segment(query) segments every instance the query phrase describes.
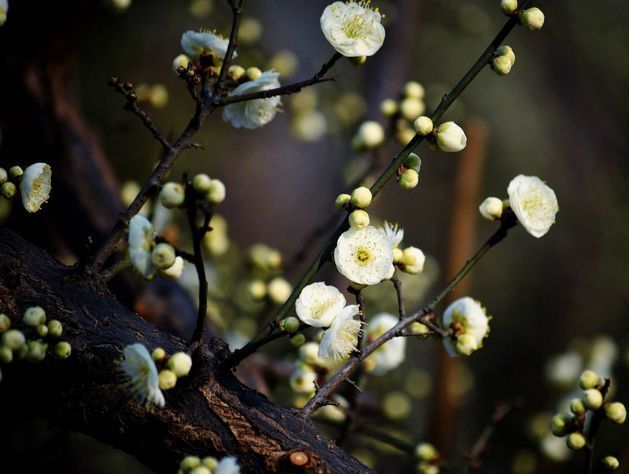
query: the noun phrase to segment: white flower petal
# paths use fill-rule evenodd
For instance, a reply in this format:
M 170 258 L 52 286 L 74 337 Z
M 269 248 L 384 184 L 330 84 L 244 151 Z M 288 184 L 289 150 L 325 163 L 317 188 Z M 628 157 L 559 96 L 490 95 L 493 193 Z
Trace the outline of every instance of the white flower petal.
M 348 305 L 343 310 L 334 320 L 329 328 L 323 334 L 319 348 L 319 357 L 323 359 L 332 359 L 339 361 L 346 359 L 357 347 L 359 334 L 361 326 L 361 322 L 353 318 L 359 313 L 359 309 L 358 305 Z
M 223 111 L 223 120 L 230 123 L 236 128 L 240 128 L 255 129 L 267 124 L 274 119 L 281 104 L 281 99 L 278 95 L 267 99 L 259 99 L 228 104 Z M 246 82 L 240 85 L 230 92 L 229 96 L 243 95 L 277 88 L 281 86 L 278 79 L 280 73 L 270 70 L 264 72 L 258 79 Z
M 318 282 L 307 286 L 301 291 L 300 295 L 295 304 L 296 312 L 299 319 L 306 324 L 316 327 L 328 327 L 345 306 L 346 301 L 344 296 L 338 289 L 333 286 L 329 286 L 322 282 Z
M 22 202 L 25 209 L 30 213 L 34 213 L 40 210 L 42 205 L 48 200 L 50 194 L 52 173 L 51 167 L 45 163 L 35 163 L 25 169 L 21 180 L 20 187 Z
M 519 175 L 512 180 L 508 186 L 509 202 L 511 208 L 526 231 L 535 237 L 539 238 L 546 234 L 555 221 L 555 217 L 559 209 L 557 198 L 553 190 L 545 184 L 542 180 L 535 176 L 529 176 Z
M 369 357 L 375 363 L 370 372 L 374 375 L 382 375 L 398 367 L 405 359 L 406 338 L 402 337 L 398 337 L 392 339 L 381 346 Z M 399 319 L 391 314 L 381 313 L 373 317 L 368 323 L 366 332 L 369 343 L 381 336 L 387 331 L 392 328 L 398 323 Z
M 451 324 L 456 323 L 460 328 L 460 332 L 458 336 L 464 335 L 473 337 L 475 339 L 477 348 L 481 348 L 483 344 L 483 340 L 487 335 L 489 331 L 489 319 L 480 303 L 469 297 L 464 297 L 458 299 L 448 306 L 444 312 L 442 320 L 444 327 L 448 328 Z M 456 342 L 449 338 L 444 338 L 444 344 L 449 354 L 453 356 L 458 354 L 456 347 Z
M 363 285 L 374 285 L 385 279 L 389 279 L 393 262 L 393 249 L 384 231 L 369 226 L 363 229 L 351 229 L 345 232 L 339 237 L 334 254 L 335 263 L 338 271 L 351 281 Z
M 156 270 L 152 263 L 151 252 L 154 245 L 154 232 L 153 227 L 149 221 L 144 217 L 140 215 L 136 215 L 130 220 L 128 238 L 128 249 L 129 257 L 134 267 L 146 278 L 151 278 L 154 274 Z
M 190 57 L 197 58 L 202 54 L 213 53 L 220 58 L 224 58 L 227 50 L 229 41 L 228 40 L 210 32 L 198 32 L 190 30 L 182 34 L 181 43 L 182 48 Z M 234 53 L 234 57 L 236 57 L 236 53 Z
M 232 456 L 228 456 L 221 459 L 216 468 L 213 474 L 240 474 L 240 468 L 237 462 L 237 458 Z
M 320 20 L 321 28 L 325 37 L 335 50 L 344 56 L 349 57 L 370 56 L 376 53 L 382 46 L 385 36 L 385 30 L 381 23 L 381 16 L 379 12 L 363 4 L 351 1 L 346 3 L 337 1 L 325 8 Z
M 133 344 L 125 347 L 123 354 L 123 358 L 119 366 L 126 379 L 126 387 L 139 402 L 145 404 L 152 404 L 162 408 L 165 404 L 165 399 L 159 387 L 158 372 L 150 353 L 144 345 L 140 344 Z

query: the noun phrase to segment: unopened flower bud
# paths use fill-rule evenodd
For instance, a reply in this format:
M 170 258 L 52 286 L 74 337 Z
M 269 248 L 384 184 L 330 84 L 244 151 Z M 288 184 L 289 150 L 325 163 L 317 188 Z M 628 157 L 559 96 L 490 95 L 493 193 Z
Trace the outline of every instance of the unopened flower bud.
M 583 401 L 586 407 L 591 410 L 598 410 L 602 405 L 603 401 L 603 397 L 601 393 L 598 389 L 588 389 L 583 392 Z
M 192 470 L 193 469 L 201 465 L 201 460 L 199 457 L 195 456 L 187 456 L 181 461 L 180 466 L 181 470 L 186 471 Z
M 279 305 L 285 303 L 290 296 L 292 291 L 292 287 L 290 283 L 283 278 L 279 277 L 276 277 L 268 283 L 267 289 L 268 291 L 268 295 L 272 302 Z
M 491 66 L 494 71 L 499 75 L 503 76 L 508 74 L 511 71 L 512 63 L 508 57 L 504 56 L 498 56 L 493 58 Z
M 358 143 L 369 149 L 377 147 L 381 145 L 385 138 L 384 128 L 378 122 L 372 121 L 367 121 L 362 123 L 358 130 L 355 138 Z
M 48 321 L 48 325 L 47 327 L 48 331 L 48 335 L 53 338 L 57 338 L 60 337 L 63 331 L 63 327 L 61 322 L 55 319 Z
M 394 248 L 393 249 L 393 262 L 394 264 L 398 264 L 402 262 L 403 256 L 403 251 L 397 247 L 396 247 Z
M 211 178 L 206 174 L 202 173 L 194 176 L 192 180 L 192 185 L 194 189 L 198 194 L 203 195 L 209 192 L 211 184 Z
M 356 210 L 349 214 L 348 222 L 351 228 L 356 229 L 363 229 L 367 227 L 370 223 L 370 219 L 368 213 L 362 210 Z
M 550 428 L 553 435 L 557 437 L 561 437 L 565 436 L 572 431 L 574 427 L 573 422 L 573 416 L 567 413 L 563 412 L 553 417 L 550 424 Z
M 24 171 L 21 167 L 16 165 L 16 166 L 11 167 L 8 172 L 8 174 L 11 179 L 16 178 L 17 178 L 23 175 Z
M 159 372 L 158 379 L 160 389 L 167 390 L 171 389 L 175 386 L 177 381 L 177 377 L 173 371 L 165 369 Z
M 185 195 L 184 188 L 180 183 L 170 182 L 164 185 L 159 195 L 160 202 L 165 208 L 170 209 L 175 208 L 180 206 L 184 203 Z
M 436 449 L 432 444 L 428 443 L 421 443 L 416 446 L 415 453 L 417 458 L 423 461 L 429 462 L 433 461 L 438 458 L 438 453 Z
M 266 296 L 267 292 L 267 285 L 261 280 L 257 279 L 248 283 L 247 287 L 247 291 L 250 296 L 255 300 L 261 300 Z
M 17 351 L 18 350 L 25 345 L 25 338 L 24 334 L 20 331 L 16 329 L 10 329 L 3 334 L 1 341 L 3 346 L 7 347 L 13 351 Z
M 41 337 L 45 337 L 48 333 L 48 329 L 47 325 L 43 324 L 38 326 L 37 325 L 36 330 L 37 334 Z
M 70 343 L 63 341 L 61 341 L 56 344 L 54 349 L 56 357 L 63 360 L 63 359 L 67 359 L 71 354 L 71 347 Z
M 202 464 L 206 467 L 207 467 L 213 474 L 216 469 L 219 463 L 220 462 L 216 459 L 218 458 L 208 456 L 202 459 Z
M 172 68 L 175 74 L 179 74 L 178 73 L 179 68 L 187 69 L 190 62 L 190 58 L 186 55 L 185 54 L 181 54 L 177 56 L 173 60 L 172 64 Z
M 566 440 L 567 445 L 569 449 L 575 450 L 579 450 L 586 446 L 586 440 L 584 436 L 579 432 L 574 432 L 569 434 Z
M 420 171 L 421 165 L 421 161 L 420 157 L 416 154 L 414 153 L 410 153 L 404 161 L 404 166 L 407 168 L 412 169 L 418 172 Z
M 420 100 L 416 98 L 407 98 L 402 100 L 400 104 L 400 114 L 405 120 L 413 121 L 425 112 L 425 104 Z
M 228 70 L 228 74 L 231 79 L 235 81 L 239 81 L 246 73 L 245 69 L 241 66 L 237 65 L 231 65 Z
M 582 400 L 577 398 L 578 399 L 573 399 L 570 404 L 570 411 L 576 415 L 581 415 L 585 414 L 586 410 L 586 407 Z
M 224 201 L 226 197 L 226 188 L 223 182 L 217 179 L 212 179 L 210 183 L 210 189 L 206 195 L 206 199 L 213 204 L 218 204 Z
M 48 345 L 40 341 L 29 341 L 27 345 L 28 349 L 27 360 L 31 362 L 39 362 L 45 359 Z M 55 350 L 56 353 L 56 347 Z
M 290 339 L 290 343 L 295 347 L 299 347 L 305 343 L 305 337 L 304 335 L 300 333 L 301 334 L 297 334 L 291 338 Z
M 544 23 L 545 17 L 542 11 L 538 7 L 534 7 L 519 12 L 519 18 L 521 23 L 530 30 L 534 31 L 541 29 Z
M 13 353 L 11 349 L 5 346 L 0 346 L 0 363 L 7 364 L 11 363 L 13 359 Z
M 467 144 L 467 139 L 463 129 L 454 122 L 450 121 L 442 124 L 436 129 L 436 143 L 439 149 L 446 152 L 457 152 L 463 150 Z
M 595 388 L 601 385 L 602 381 L 598 374 L 591 370 L 586 370 L 580 375 L 579 382 L 579 386 L 584 390 Z
M 154 266 L 158 269 L 166 269 L 172 266 L 175 262 L 176 256 L 176 252 L 173 246 L 167 243 L 158 243 L 154 248 L 151 254 L 151 260 Z
M 4 182 L 0 187 L 0 193 L 4 198 L 9 199 L 13 198 L 15 195 L 17 187 L 11 182 Z
M 426 259 L 424 253 L 420 249 L 411 246 L 403 250 L 403 255 L 401 263 L 403 266 L 403 271 L 407 273 L 415 275 L 422 272 Z
M 11 325 L 11 321 L 6 314 L 4 314 L 0 313 L 0 334 L 4 333 L 5 332 L 9 329 Z
M 369 188 L 362 186 L 353 190 L 351 195 L 351 199 L 350 201 L 352 205 L 360 209 L 364 209 L 368 207 L 371 203 L 372 199 L 372 194 Z
M 23 321 L 27 326 L 36 327 L 45 323 L 46 319 L 46 315 L 44 309 L 39 306 L 34 306 L 36 307 L 31 307 L 26 310 L 23 316 Z
M 8 174 L 6 170 L 4 168 L 0 167 L 0 185 L 6 182 L 8 178 Z
M 191 357 L 187 354 L 183 352 L 176 352 L 169 358 L 167 364 L 168 368 L 172 370 L 177 377 L 182 377 L 188 375 L 191 369 L 192 365 L 192 361 Z
M 602 457 L 601 462 L 602 466 L 608 471 L 613 471 L 619 468 L 620 464 L 618 459 L 615 457 L 611 456 L 607 456 L 603 458 Z
M 299 328 L 300 324 L 298 319 L 294 317 L 286 317 L 282 322 L 282 327 L 285 332 L 290 333 L 295 333 Z
M 391 99 L 385 99 L 380 105 L 380 111 L 383 115 L 387 117 L 391 117 L 395 115 L 397 112 L 398 108 L 397 103 L 395 100 Z
M 152 352 L 152 359 L 155 361 L 159 361 L 164 359 L 167 355 L 166 351 L 163 348 L 159 347 Z
M 259 68 L 255 67 L 251 67 L 247 69 L 246 69 L 245 73 L 248 79 L 252 81 L 257 79 L 262 75 L 262 71 Z
M 518 7 L 518 0 L 501 0 L 500 7 L 502 11 L 505 15 L 510 15 L 514 13 L 517 9 Z
M 410 325 L 410 329 L 414 334 L 419 335 L 425 335 L 429 333 L 430 329 L 426 325 L 419 322 L 415 322 Z
M 513 66 L 516 62 L 516 58 L 513 50 L 510 46 L 506 45 L 504 45 L 497 48 L 496 53 L 500 56 L 506 56 L 510 61 Z
M 420 100 L 424 98 L 425 94 L 424 87 L 419 83 L 415 81 L 410 81 L 405 84 L 403 93 L 405 97 L 415 98 Z
M 433 131 L 434 126 L 432 121 L 430 117 L 424 116 L 420 116 L 414 121 L 413 126 L 415 131 L 421 136 L 425 136 L 429 134 Z
M 417 171 L 413 169 L 406 169 L 400 176 L 399 180 L 399 184 L 401 188 L 406 190 L 415 188 L 418 184 L 419 179 L 419 175 Z
M 335 202 L 335 206 L 339 209 L 343 208 L 345 206 L 350 202 L 351 198 L 352 197 L 348 194 L 339 194 L 336 199 Z
M 479 207 L 479 211 L 483 218 L 491 221 L 500 219 L 502 215 L 503 211 L 503 204 L 502 200 L 495 197 L 488 197 L 483 201 Z
M 625 422 L 627 414 L 625 405 L 620 402 L 615 402 L 611 403 L 606 403 L 604 408 L 605 410 L 606 417 L 615 423 L 619 424 L 623 424 Z

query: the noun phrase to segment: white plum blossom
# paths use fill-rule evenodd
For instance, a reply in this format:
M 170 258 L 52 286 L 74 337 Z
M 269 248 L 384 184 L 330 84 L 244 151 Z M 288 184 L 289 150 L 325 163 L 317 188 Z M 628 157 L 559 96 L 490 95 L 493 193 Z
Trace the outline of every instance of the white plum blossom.
M 373 367 L 370 368 L 370 372 L 374 375 L 383 375 L 391 370 L 396 368 L 404 361 L 405 357 L 406 339 L 403 337 L 396 337 L 385 343 L 376 350 L 369 358 L 373 363 Z M 367 339 L 370 342 L 374 341 L 398 323 L 399 319 L 391 314 L 386 313 L 382 313 L 373 317 L 369 322 L 366 329 Z
M 0 26 L 4 25 L 5 21 L 6 23 L 8 9 L 9 7 L 8 0 L 0 0 Z
M 350 229 L 339 236 L 334 254 L 334 260 L 338 271 L 352 282 L 363 285 L 374 285 L 385 279 L 391 278 L 394 272 L 393 261 L 393 248 L 384 230 L 369 226 L 363 229 Z
M 457 152 L 462 150 L 466 147 L 467 139 L 463 129 L 453 121 L 449 121 L 442 124 L 437 128 L 435 133 L 436 137 L 436 143 L 439 149 L 446 152 Z
M 252 100 L 239 102 L 226 105 L 223 111 L 223 120 L 230 123 L 236 128 L 240 128 L 255 129 L 267 124 L 274 119 L 281 104 L 281 100 L 280 96 L 274 96 L 269 98 Z M 263 72 L 261 76 L 254 80 L 241 84 L 232 91 L 229 96 L 235 96 L 242 95 L 279 88 L 280 84 L 278 79 L 279 73 L 272 70 Z
M 325 8 L 320 20 L 321 28 L 325 37 L 337 52 L 346 57 L 372 56 L 381 48 L 385 38 L 385 30 L 381 23 L 381 15 L 377 8 L 371 8 L 370 1 L 348 2 L 337 1 Z
M 220 58 L 224 58 L 228 47 L 228 40 L 208 31 L 197 32 L 190 30 L 183 33 L 181 40 L 182 49 L 186 52 L 187 55 L 193 58 L 198 58 L 200 55 L 213 53 Z M 236 57 L 235 52 L 233 57 Z
M 359 314 L 359 305 L 348 305 L 342 311 L 334 320 L 329 328 L 324 331 L 319 348 L 319 357 L 322 359 L 332 359 L 336 361 L 345 360 L 357 348 L 358 338 L 362 323 L 353 317 Z
M 126 381 L 124 385 L 139 402 L 146 405 L 154 405 L 160 407 L 165 406 L 165 399 L 159 387 L 158 372 L 150 353 L 144 345 L 136 343 L 125 347 L 123 354 L 123 359 L 119 362 L 119 367 L 125 377 Z
M 216 468 L 213 472 L 213 474 L 240 474 L 240 468 L 236 458 L 232 456 L 228 456 L 221 459 Z
M 448 354 L 454 357 L 459 354 L 469 355 L 474 351 L 483 347 L 483 340 L 487 335 L 489 331 L 489 319 L 486 314 L 485 310 L 480 303 L 469 297 L 464 297 L 458 299 L 448 306 L 443 315 L 443 324 L 446 329 L 452 326 L 455 331 L 455 336 L 452 338 L 448 337 L 443 340 Z
M 555 217 L 559 209 L 557 198 L 553 190 L 545 184 L 542 180 L 535 176 L 531 176 L 517 175 L 510 183 L 508 187 L 509 204 L 521 224 L 527 232 L 537 238 L 539 238 L 546 234 L 555 221 Z
M 131 262 L 141 275 L 147 278 L 151 278 L 154 274 L 156 270 L 152 262 L 152 250 L 155 243 L 154 236 L 154 230 L 152 224 L 144 217 L 140 215 L 136 215 L 130 220 L 128 234 L 128 252 Z
M 329 327 L 332 322 L 345 306 L 346 300 L 342 293 L 336 287 L 327 285 L 322 282 L 317 282 L 306 286 L 301 292 L 295 304 L 296 313 L 299 319 L 306 324 L 316 327 Z
M 50 166 L 45 163 L 36 163 L 29 166 L 25 169 L 21 179 L 20 187 L 22 202 L 25 209 L 30 213 L 34 213 L 40 210 L 42 205 L 48 200 L 51 190 L 51 185 L 52 171 Z

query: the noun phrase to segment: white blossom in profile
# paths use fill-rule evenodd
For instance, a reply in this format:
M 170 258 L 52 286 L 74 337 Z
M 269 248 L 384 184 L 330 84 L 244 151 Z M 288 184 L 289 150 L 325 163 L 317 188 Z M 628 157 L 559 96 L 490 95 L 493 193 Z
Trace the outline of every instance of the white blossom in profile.
M 131 262 L 140 274 L 146 278 L 151 278 L 154 274 L 156 270 L 152 262 L 152 250 L 155 243 L 154 236 L 154 230 L 152 224 L 144 217 L 140 215 L 136 215 L 130 220 L 128 234 L 128 252 Z
M 446 152 L 458 152 L 464 149 L 467 143 L 467 138 L 462 128 L 453 121 L 449 121 L 442 124 L 437 128 L 435 133 L 436 137 L 436 143 L 439 149 Z
M 254 129 L 266 125 L 274 119 L 278 111 L 281 104 L 281 100 L 280 96 L 275 96 L 269 98 L 252 100 L 234 103 L 226 105 L 223 111 L 223 120 L 230 123 L 236 128 L 241 128 Z M 279 88 L 280 84 L 278 78 L 280 74 L 272 70 L 263 72 L 257 79 L 246 82 L 236 87 L 228 96 L 235 96 L 249 94 Z
M 483 340 L 487 335 L 489 331 L 489 319 L 486 314 L 485 310 L 480 303 L 469 297 L 464 297 L 456 300 L 447 307 L 443 315 L 443 324 L 446 329 L 452 327 L 456 328 L 457 334 L 453 337 L 447 337 L 443 339 L 444 344 L 447 351 L 453 357 L 459 354 L 469 355 L 483 346 Z
M 240 474 L 240 468 L 236 458 L 232 456 L 228 456 L 221 459 L 216 468 L 213 474 Z
M 124 386 L 138 401 L 144 405 L 154 405 L 160 407 L 165 406 L 165 399 L 159 387 L 158 372 L 150 353 L 144 345 L 136 343 L 125 347 L 123 354 L 123 359 L 119 362 L 119 367 L 125 378 L 125 382 Z
M 521 224 L 527 232 L 537 238 L 539 238 L 546 234 L 555 221 L 555 217 L 559 209 L 558 202 L 554 191 L 536 176 L 529 176 L 519 175 L 512 179 L 508 187 L 509 204 Z
M 397 337 L 388 341 L 381 346 L 369 357 L 374 364 L 370 368 L 370 372 L 374 375 L 382 375 L 398 367 L 404 361 L 405 357 L 406 339 L 403 337 Z M 385 313 L 381 313 L 373 317 L 368 323 L 366 331 L 368 342 L 372 342 L 381 336 L 387 331 L 392 328 L 398 323 L 399 319 L 391 314 Z
M 381 48 L 385 38 L 385 30 L 381 23 L 381 15 L 377 8 L 372 8 L 369 1 L 349 2 L 336 1 L 325 8 L 320 20 L 321 28 L 325 37 L 337 52 L 344 56 L 349 57 L 372 56 Z
M 385 279 L 392 277 L 394 271 L 393 262 L 393 250 L 388 237 L 383 230 L 370 226 L 362 229 L 350 229 L 339 236 L 334 254 L 334 260 L 338 271 L 352 282 L 363 285 L 374 285 Z
M 346 299 L 343 295 L 336 287 L 327 285 L 323 282 L 317 282 L 304 287 L 295 303 L 295 307 L 298 318 L 303 322 L 311 326 L 324 328 L 329 327 L 332 322 L 343 309 L 346 303 Z
M 48 201 L 52 186 L 51 184 L 52 172 L 51 167 L 45 163 L 36 163 L 27 167 L 23 173 L 20 184 L 21 197 L 24 208 L 30 213 L 34 213 L 40 210 L 42 205 Z
M 197 32 L 190 30 L 183 33 L 181 40 L 181 46 L 187 55 L 193 58 L 197 58 L 203 54 L 213 54 L 220 58 L 224 58 L 227 50 L 229 41 L 221 36 L 208 31 Z M 235 52 L 233 57 L 236 57 Z
M 353 317 L 359 314 L 359 305 L 348 305 L 342 311 L 334 320 L 329 328 L 324 331 L 319 348 L 319 357 L 322 359 L 332 359 L 336 361 L 341 361 L 347 359 L 352 352 L 357 348 L 359 335 L 361 327 L 361 322 Z

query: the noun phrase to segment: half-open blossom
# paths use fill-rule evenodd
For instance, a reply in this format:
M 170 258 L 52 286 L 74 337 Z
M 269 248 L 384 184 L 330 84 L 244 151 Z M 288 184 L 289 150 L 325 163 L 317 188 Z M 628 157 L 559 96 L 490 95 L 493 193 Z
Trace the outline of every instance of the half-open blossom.
M 436 143 L 439 149 L 446 152 L 457 152 L 462 150 L 466 147 L 467 139 L 463 129 L 453 121 L 442 123 L 435 131 L 436 139 Z
M 371 56 L 377 52 L 381 47 L 385 38 L 385 30 L 381 23 L 381 15 L 377 9 L 370 8 L 370 1 L 348 2 L 337 1 L 325 8 L 320 20 L 321 28 L 326 38 L 336 51 L 347 57 Z
M 165 399 L 159 387 L 158 372 L 150 353 L 144 345 L 136 343 L 125 347 L 123 354 L 123 359 L 119 362 L 119 367 L 123 374 L 126 380 L 124 385 L 139 402 L 146 405 L 155 405 L 162 408 L 165 404 Z
M 345 360 L 357 347 L 361 324 L 362 323 L 353 317 L 359 314 L 359 305 L 348 305 L 342 311 L 334 320 L 329 328 L 323 334 L 319 348 L 319 357 L 323 359 L 333 359 L 337 361 Z
M 401 262 L 401 269 L 405 272 L 414 275 L 421 273 L 423 270 L 426 258 L 422 250 L 421 249 L 411 246 L 404 249 L 403 252 Z
M 48 200 L 51 189 L 51 183 L 52 171 L 50 166 L 45 163 L 36 163 L 27 167 L 23 173 L 20 185 L 21 197 L 24 208 L 30 213 L 34 213 L 40 210 L 42 205 Z
M 235 128 L 240 128 L 255 129 L 267 124 L 274 119 L 281 104 L 281 100 L 280 96 L 274 96 L 269 98 L 244 101 L 226 105 L 223 111 L 223 118 L 226 122 L 230 122 Z M 272 70 L 263 72 L 261 76 L 254 80 L 243 83 L 236 87 L 228 96 L 235 96 L 249 94 L 281 87 L 278 78 L 280 74 Z
M 508 187 L 509 203 L 511 208 L 526 231 L 535 237 L 539 238 L 546 234 L 555 221 L 555 217 L 559 209 L 557 198 L 553 190 L 545 184 L 542 180 L 535 176 L 529 176 L 519 175 L 512 179 Z
M 346 300 L 342 293 L 336 287 L 327 285 L 322 282 L 317 282 L 306 286 L 301 292 L 295 304 L 296 313 L 299 319 L 306 324 L 316 327 L 329 327 L 332 322 L 345 306 Z
M 467 355 L 483 346 L 483 340 L 487 335 L 489 331 L 489 319 L 486 314 L 485 310 L 480 303 L 469 297 L 463 297 L 455 301 L 447 307 L 443 315 L 443 326 L 454 331 L 454 336 L 444 338 L 444 344 L 447 351 L 453 357 L 459 354 Z
M 228 456 L 221 459 L 216 468 L 213 474 L 240 474 L 240 468 L 237 462 L 237 458 L 232 456 Z
M 225 56 L 228 46 L 228 40 L 208 31 L 198 32 L 190 30 L 183 33 L 181 40 L 181 46 L 189 57 L 196 58 L 203 54 L 213 54 L 220 58 Z
M 370 366 L 370 373 L 377 375 L 382 375 L 399 366 L 405 359 L 406 338 L 402 337 L 397 337 L 388 341 L 381 346 L 369 357 L 374 364 Z M 366 334 L 369 342 L 374 341 L 398 323 L 399 319 L 391 314 L 382 313 L 373 317 L 367 325 Z
M 334 260 L 338 271 L 352 282 L 363 285 L 373 285 L 392 276 L 394 271 L 393 262 L 393 250 L 391 244 L 384 231 L 371 226 L 361 229 L 350 229 L 339 236 L 334 254 Z
M 144 217 L 140 215 L 136 215 L 130 220 L 128 234 L 128 252 L 132 265 L 146 278 L 151 278 L 154 274 L 156 270 L 152 262 L 152 250 L 155 243 L 154 236 L 154 230 L 152 224 Z

